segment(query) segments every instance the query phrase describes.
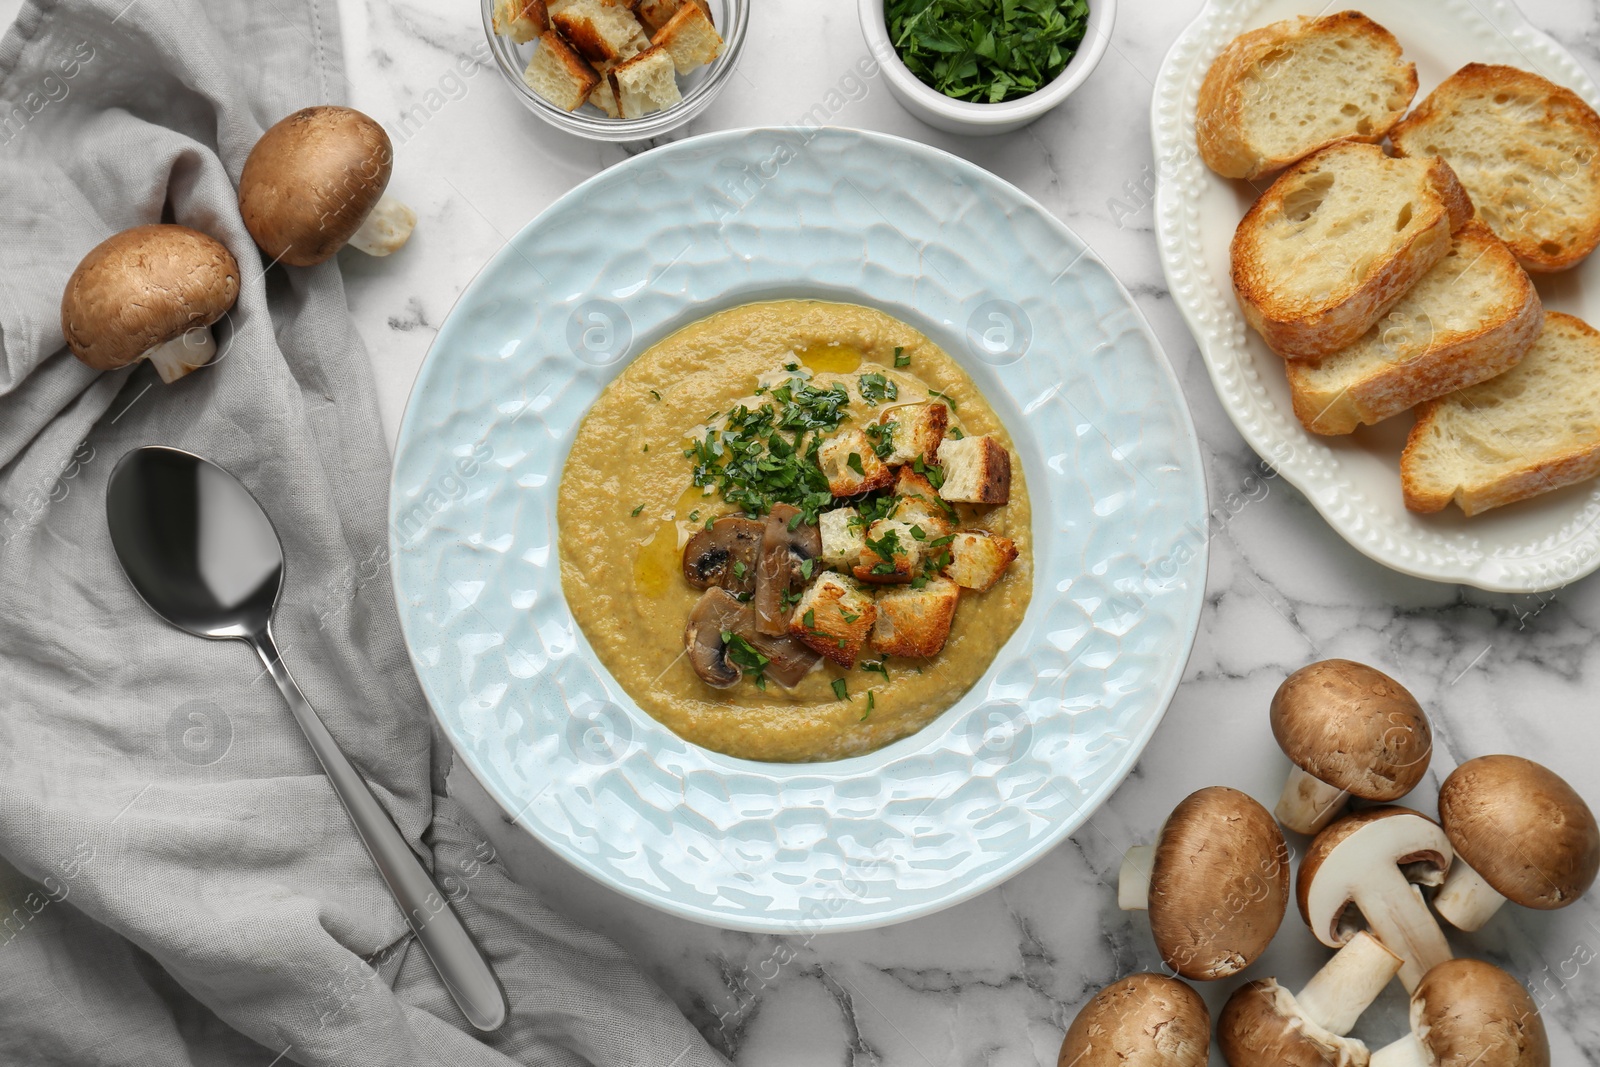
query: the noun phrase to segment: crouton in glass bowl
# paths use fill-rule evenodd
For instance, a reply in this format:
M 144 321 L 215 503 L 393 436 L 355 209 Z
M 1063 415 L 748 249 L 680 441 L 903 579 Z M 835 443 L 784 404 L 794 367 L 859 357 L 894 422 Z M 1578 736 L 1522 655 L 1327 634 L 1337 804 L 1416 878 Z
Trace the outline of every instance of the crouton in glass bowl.
M 689 122 L 712 102 L 730 79 L 743 47 L 749 19 L 749 0 L 641 0 L 635 5 L 608 0 L 481 0 L 483 26 L 498 69 L 527 109 L 555 127 L 592 140 L 623 142 L 659 137 Z

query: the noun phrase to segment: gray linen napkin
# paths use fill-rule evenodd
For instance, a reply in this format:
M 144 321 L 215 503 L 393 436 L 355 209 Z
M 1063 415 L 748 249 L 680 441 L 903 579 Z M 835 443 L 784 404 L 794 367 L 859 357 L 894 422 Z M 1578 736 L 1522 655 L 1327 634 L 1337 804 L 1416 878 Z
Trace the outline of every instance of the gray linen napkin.
M 296 107 L 344 98 L 334 0 L 32 0 L 0 45 L 0 856 L 0 1065 L 512 1064 L 705 1065 L 723 1062 L 614 945 L 559 918 L 511 881 L 441 789 L 449 748 L 436 743 L 400 637 L 385 566 L 387 470 L 367 358 L 349 320 L 337 264 L 267 272 L 237 214 L 233 182 L 261 129 Z M 513 1021 L 483 1044 L 471 1034 L 409 933 L 279 697 L 244 644 L 200 642 L 165 626 L 140 603 L 114 561 L 102 513 L 106 476 L 125 449 L 157 441 L 207 454 L 240 477 L 272 513 L 290 562 L 279 644 L 307 694 L 484 945 L 510 995 Z M 201 229 L 228 244 L 242 266 L 241 298 L 219 335 L 222 359 L 170 387 L 145 368 L 97 376 L 64 351 L 57 310 L 64 282 L 83 253 L 117 229 L 165 219 Z

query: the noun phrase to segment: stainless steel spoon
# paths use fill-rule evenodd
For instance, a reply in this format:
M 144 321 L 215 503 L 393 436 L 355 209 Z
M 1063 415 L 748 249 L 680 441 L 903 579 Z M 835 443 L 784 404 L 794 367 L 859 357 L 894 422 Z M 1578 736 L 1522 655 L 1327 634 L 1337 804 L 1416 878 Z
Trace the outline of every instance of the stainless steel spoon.
M 505 997 L 490 966 L 446 900 L 296 685 L 281 657 L 272 635 L 272 616 L 283 587 L 284 561 L 281 544 L 268 516 L 244 486 L 224 469 L 198 456 L 170 447 L 148 446 L 126 452 L 111 474 L 107 492 L 107 516 L 115 552 L 138 594 L 158 614 L 177 627 L 202 638 L 244 640 L 254 648 L 281 691 L 398 905 L 458 1006 L 477 1030 L 499 1029 L 508 1015 Z

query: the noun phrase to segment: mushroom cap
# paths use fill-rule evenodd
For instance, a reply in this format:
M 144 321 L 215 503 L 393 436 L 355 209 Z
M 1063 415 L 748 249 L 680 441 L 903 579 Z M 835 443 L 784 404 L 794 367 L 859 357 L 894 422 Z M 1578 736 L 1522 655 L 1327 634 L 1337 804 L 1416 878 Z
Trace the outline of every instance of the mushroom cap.
M 61 324 L 68 346 L 76 357 L 95 370 L 113 370 L 136 362 L 146 351 L 198 327 L 209 327 L 235 304 L 240 286 L 237 262 L 225 246 L 208 235 L 180 225 L 158 224 L 135 227 L 110 236 L 85 255 L 69 279 L 62 297 Z
M 393 149 L 387 133 L 369 116 L 348 107 L 321 105 L 295 111 L 268 129 L 250 152 L 239 180 L 239 203 L 244 222 L 258 245 L 272 259 L 296 266 L 311 266 L 332 257 L 350 239 L 382 196 L 392 173 Z
M 1321 942 L 1334 948 L 1345 943 L 1359 929 L 1347 913 L 1352 902 L 1347 895 L 1318 890 L 1315 901 L 1312 894 L 1321 870 L 1343 845 L 1345 849 L 1365 847 L 1360 843 L 1350 843 L 1359 834 L 1363 840 L 1381 823 L 1384 836 L 1394 835 L 1402 845 L 1394 856 L 1395 865 L 1404 868 L 1407 879 L 1415 884 L 1440 885 L 1454 855 L 1442 828 L 1425 815 L 1404 807 L 1383 806 L 1360 810 L 1329 825 L 1312 840 L 1302 860 L 1297 879 L 1297 901 L 1302 918 Z
M 1165 962 L 1182 976 L 1196 980 L 1215 980 L 1233 975 L 1260 957 L 1281 924 L 1289 894 L 1289 855 L 1283 835 L 1272 815 L 1248 795 L 1228 787 L 1204 787 L 1181 801 L 1166 820 L 1156 843 L 1149 888 L 1148 911 L 1153 938 Z
M 1457 854 L 1502 896 L 1523 906 L 1544 910 L 1562 908 L 1581 896 L 1593 883 L 1600 868 L 1600 828 L 1587 804 L 1565 780 L 1537 763 L 1512 755 L 1489 755 L 1467 761 L 1456 768 L 1442 784 L 1439 799 L 1440 820 Z
M 1338 1036 L 1303 1015 L 1293 995 L 1274 979 L 1268 978 L 1247 983 L 1234 992 L 1219 1015 L 1216 1034 L 1219 1047 L 1229 1067 L 1255 1067 L 1268 1064 L 1278 1067 L 1319 1067 L 1366 1062 L 1363 1042 Z
M 1469 958 L 1458 958 L 1437 965 L 1426 974 L 1414 992 L 1410 1009 L 1412 1030 L 1431 1055 L 1435 1067 L 1549 1067 L 1551 1060 L 1548 1039 L 1536 1005 L 1526 989 L 1507 973 L 1492 964 Z
M 709 528 L 698 529 L 688 540 L 683 549 L 682 566 L 685 578 L 691 586 L 702 589 L 718 586 L 737 594 L 749 594 L 755 590 L 756 573 L 765 526 L 763 521 L 734 516 L 718 518 Z
M 1271 729 L 1281 749 L 1295 765 L 1318 780 L 1363 799 L 1384 802 L 1397 800 L 1415 788 L 1427 771 L 1431 757 L 1431 732 L 1427 716 L 1410 692 L 1392 678 L 1369 666 L 1344 659 L 1331 659 L 1309 664 L 1290 675 L 1274 694 L 1270 710 Z
M 1204 1002 L 1194 990 L 1176 979 L 1152 973 L 1136 973 L 1109 985 L 1094 996 L 1077 1014 L 1066 1034 L 1058 1059 L 1058 1067 L 1203 1067 L 1207 1063 L 1210 1040 L 1210 1017 Z

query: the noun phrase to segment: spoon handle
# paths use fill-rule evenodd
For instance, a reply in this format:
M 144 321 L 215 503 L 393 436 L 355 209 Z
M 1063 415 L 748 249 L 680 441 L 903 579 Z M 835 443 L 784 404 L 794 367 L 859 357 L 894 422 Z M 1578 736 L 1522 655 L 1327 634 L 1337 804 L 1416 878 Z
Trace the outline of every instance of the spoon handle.
M 356 772 L 293 679 L 268 629 L 250 640 L 296 718 L 369 853 L 413 931 L 458 1006 L 475 1029 L 492 1032 L 504 1023 L 508 1011 L 503 991 L 479 948 L 360 775 Z

